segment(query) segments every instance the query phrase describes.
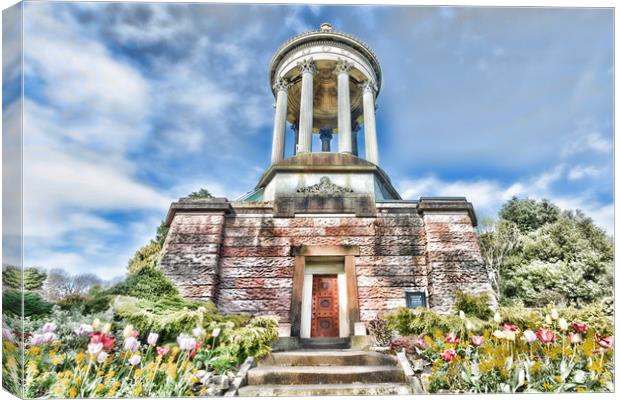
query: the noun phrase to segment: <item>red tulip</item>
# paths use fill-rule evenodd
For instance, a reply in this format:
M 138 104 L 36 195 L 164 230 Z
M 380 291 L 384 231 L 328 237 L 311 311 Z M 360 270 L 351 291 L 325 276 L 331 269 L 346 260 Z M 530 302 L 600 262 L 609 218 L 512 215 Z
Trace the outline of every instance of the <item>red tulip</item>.
M 157 354 L 163 357 L 164 356 L 171 350 L 167 347 L 158 347 L 160 346 L 156 347 Z
M 587 325 L 583 323 L 573 323 L 572 326 L 573 327 L 575 331 L 584 332 L 587 330 Z
M 536 335 L 540 341 L 540 342 L 545 343 L 549 343 L 555 341 L 556 337 L 553 331 L 544 328 L 540 328 L 536 333 Z
M 459 338 L 455 334 L 451 332 L 446 337 L 445 341 L 446 343 L 455 344 L 459 342 Z
M 451 349 L 447 349 L 442 353 L 442 357 L 444 361 L 450 362 L 451 361 L 456 357 L 456 353 L 455 350 Z
M 506 331 L 511 331 L 515 332 L 519 330 L 519 328 L 515 325 L 511 323 L 505 323 L 503 326 L 503 330 Z
M 485 340 L 484 336 L 472 336 L 471 339 L 472 344 L 476 347 L 477 347 L 483 344 Z
M 91 339 L 91 343 L 102 343 L 105 350 L 111 350 L 114 346 L 116 342 L 116 340 L 114 337 L 106 335 L 105 333 L 101 333 L 97 332 L 99 333 L 93 333 L 90 335 Z
M 611 348 L 614 346 L 614 336 L 604 337 L 598 337 L 598 334 L 597 336 L 597 342 L 601 347 L 606 349 Z

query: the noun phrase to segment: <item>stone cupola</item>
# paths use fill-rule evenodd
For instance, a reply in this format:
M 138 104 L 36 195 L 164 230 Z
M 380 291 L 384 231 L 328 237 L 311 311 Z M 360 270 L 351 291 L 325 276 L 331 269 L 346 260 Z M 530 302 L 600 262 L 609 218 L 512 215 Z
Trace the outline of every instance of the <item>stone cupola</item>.
M 271 164 L 260 180 L 255 190 L 239 200 L 272 201 L 282 195 L 305 193 L 308 187 L 327 182 L 350 193 L 369 196 L 375 201 L 401 199 L 386 174 L 379 166 L 379 156 L 375 115 L 375 101 L 380 91 L 382 76 L 378 59 L 368 45 L 351 35 L 334 30 L 330 23 L 322 23 L 319 30 L 302 33 L 289 39 L 276 50 L 269 67 L 269 78 L 275 102 Z M 285 143 L 288 139 L 294 141 L 293 152 L 287 155 Z M 363 132 L 364 152 L 360 151 L 358 141 L 360 131 Z M 320 145 L 313 148 L 313 138 L 320 138 Z

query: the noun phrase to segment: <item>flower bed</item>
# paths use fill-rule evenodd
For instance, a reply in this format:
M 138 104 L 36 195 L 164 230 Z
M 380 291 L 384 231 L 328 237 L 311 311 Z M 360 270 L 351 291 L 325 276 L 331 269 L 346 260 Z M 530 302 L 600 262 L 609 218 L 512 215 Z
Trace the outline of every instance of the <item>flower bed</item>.
M 538 326 L 520 326 L 513 321 L 505 320 L 500 313 L 496 313 L 492 321 L 481 323 L 471 319 L 462 312 L 456 324 L 453 316 L 447 316 L 447 322 L 440 322 L 454 327 L 452 331 L 436 330 L 429 334 L 394 339 L 391 344 L 393 351 L 405 351 L 414 365 L 427 365 L 426 371 L 421 376 L 425 390 L 429 392 L 483 393 L 504 392 L 572 392 L 613 391 L 613 353 L 614 337 L 610 335 L 605 336 L 581 321 L 567 321 L 555 308 L 536 322 Z M 434 318 L 443 318 L 435 314 Z M 392 316 L 392 323 L 397 324 Z
M 247 356 L 262 357 L 270 351 L 269 345 L 277 338 L 277 320 L 273 317 L 256 317 L 240 328 L 230 321 L 195 327 L 192 331 L 179 334 L 174 342 L 163 343 L 158 332 L 140 332 L 131 325 L 126 325 L 114 330 L 113 325 L 96 319 L 91 323 L 74 324 L 71 333 L 49 321 L 33 332 L 27 332 L 22 335 L 7 328 L 3 329 L 3 342 L 5 387 L 15 393 L 22 393 L 26 397 L 116 397 L 221 395 L 239 366 Z M 20 349 L 24 350 L 24 366 L 21 365 Z M 19 377 L 22 367 L 24 371 L 23 382 Z

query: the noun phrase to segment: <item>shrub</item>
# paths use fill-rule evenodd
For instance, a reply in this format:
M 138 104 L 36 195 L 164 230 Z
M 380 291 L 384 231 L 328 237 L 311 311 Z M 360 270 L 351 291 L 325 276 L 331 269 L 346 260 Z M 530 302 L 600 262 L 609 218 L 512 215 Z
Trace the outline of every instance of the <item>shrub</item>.
M 456 294 L 455 306 L 456 310 L 463 311 L 468 316 L 473 316 L 482 320 L 489 319 L 493 314 L 493 313 L 489 305 L 489 294 L 487 293 L 477 294 L 479 295 L 465 293 L 461 291 L 457 291 Z
M 88 298 L 87 296 L 82 294 L 74 293 L 75 294 L 70 294 L 60 299 L 56 303 L 60 308 L 64 310 L 68 310 L 74 308 L 82 308 L 83 304 Z
M 431 334 L 437 330 L 446 331 L 456 331 L 464 329 L 464 323 L 458 316 L 452 315 L 440 315 L 430 310 L 423 308 L 412 309 L 401 307 L 394 312 L 386 315 L 385 318 L 390 328 L 395 330 L 403 336 Z M 475 321 L 476 325 L 480 325 L 482 321 Z
M 3 292 L 2 298 L 3 300 L 3 312 L 7 312 L 16 315 L 22 315 L 26 317 L 33 316 L 40 316 L 48 314 L 51 310 L 53 305 L 45 301 L 41 296 L 36 293 L 30 292 L 22 292 L 18 290 L 8 290 Z M 23 315 L 22 312 L 22 293 L 23 295 Z
M 150 300 L 158 300 L 167 297 L 173 297 L 178 299 L 179 293 L 172 283 L 167 279 L 161 271 L 151 268 L 143 268 L 134 274 L 130 274 L 126 280 L 110 288 L 106 293 L 110 294 L 128 296 Z

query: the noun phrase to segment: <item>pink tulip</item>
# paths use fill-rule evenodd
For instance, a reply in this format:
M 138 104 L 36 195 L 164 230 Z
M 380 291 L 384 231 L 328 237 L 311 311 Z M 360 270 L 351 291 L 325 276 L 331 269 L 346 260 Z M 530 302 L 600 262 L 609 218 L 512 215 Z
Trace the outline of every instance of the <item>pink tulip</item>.
M 419 337 L 415 340 L 414 345 L 414 346 L 419 348 L 421 349 L 425 349 L 426 347 L 426 342 L 424 338 L 425 337 Z
M 156 347 L 157 354 L 163 357 L 164 356 L 171 350 L 167 347 L 158 347 L 160 346 Z
M 442 353 L 442 357 L 444 361 L 450 362 L 451 361 L 456 357 L 456 353 L 455 350 L 451 349 L 447 349 Z
M 608 337 L 598 337 L 597 339 L 597 343 L 603 348 L 608 349 L 613 347 L 614 345 L 614 336 L 610 336 Z
M 504 323 L 503 328 L 503 330 L 508 331 L 516 332 L 520 329 L 515 325 L 511 323 Z
M 537 340 L 537 336 L 536 335 L 533 331 L 529 330 L 525 330 L 523 333 L 523 336 L 528 343 L 531 343 Z
M 445 341 L 446 343 L 455 344 L 459 342 L 459 338 L 455 334 L 451 332 L 446 337 Z
M 128 363 L 133 366 L 134 366 L 140 363 L 141 359 L 141 358 L 139 355 L 135 354 L 129 358 Z
M 581 335 L 578 333 L 571 332 L 568 334 L 568 338 L 571 343 L 576 344 L 580 342 L 581 342 Z
M 544 328 L 540 328 L 536 333 L 536 335 L 541 342 L 544 343 L 549 343 L 555 341 L 556 337 L 553 331 Z
M 485 340 L 484 336 L 472 336 L 471 339 L 472 344 L 476 347 L 477 347 L 483 344 Z

